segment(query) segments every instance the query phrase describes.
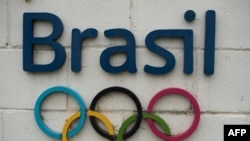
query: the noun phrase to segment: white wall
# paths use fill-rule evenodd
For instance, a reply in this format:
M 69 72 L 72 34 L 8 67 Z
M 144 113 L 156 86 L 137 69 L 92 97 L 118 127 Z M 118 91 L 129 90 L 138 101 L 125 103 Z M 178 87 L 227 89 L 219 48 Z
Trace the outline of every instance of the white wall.
M 152 96 L 163 88 L 177 87 L 187 90 L 195 96 L 202 111 L 200 124 L 195 132 L 185 140 L 190 141 L 223 141 L 223 124 L 250 124 L 250 96 L 249 91 L 250 74 L 250 48 L 249 44 L 250 34 L 250 21 L 249 17 L 250 9 L 250 0 L 244 0 L 239 1 L 233 0 L 196 0 L 182 1 L 170 0 L 166 1 L 162 0 L 111 0 L 107 1 L 97 0 L 52 0 L 0 0 L 0 61 L 1 65 L 0 74 L 0 141 L 7 141 L 22 140 L 50 141 L 54 140 L 46 135 L 37 127 L 33 114 L 33 110 L 37 97 L 47 88 L 58 85 L 68 86 L 81 94 L 88 108 L 94 96 L 103 89 L 112 86 L 120 86 L 130 89 L 138 96 L 145 111 Z M 30 73 L 22 70 L 22 46 L 23 34 L 22 25 L 24 12 L 50 12 L 60 17 L 64 25 L 64 31 L 62 36 L 59 40 L 65 47 L 67 51 L 67 58 L 65 64 L 60 70 L 50 73 Z M 147 34 L 151 31 L 159 29 L 182 29 L 193 29 L 194 35 L 194 73 L 186 76 L 183 72 L 183 43 L 179 40 L 162 40 L 158 43 L 173 53 L 176 59 L 176 65 L 173 71 L 166 75 L 155 76 L 147 74 L 143 70 L 144 64 L 163 65 L 164 61 L 147 50 L 144 41 Z M 137 46 L 136 55 L 138 72 L 132 75 L 127 72 L 116 74 L 109 74 L 103 71 L 99 64 L 100 53 L 106 48 L 116 45 L 123 45 L 125 41 L 118 39 L 111 40 L 104 37 L 104 31 L 113 28 L 127 28 L 134 34 Z M 192 114 L 178 114 L 178 109 L 183 111 L 189 110 L 189 104 L 183 97 L 169 97 L 166 101 L 162 100 L 156 107 L 158 115 L 162 116 L 170 125 L 174 135 L 186 130 L 192 120 Z M 43 104 L 43 109 L 47 109 L 42 113 L 46 123 L 53 129 L 60 132 L 66 119 L 78 108 L 74 101 L 65 95 L 54 95 Z M 216 37 L 215 74 L 210 76 L 203 75 L 204 32 L 205 12 L 211 9 L 216 11 Z M 83 30 L 91 27 L 98 29 L 98 38 L 84 42 L 82 65 L 82 72 L 74 73 L 70 70 L 71 40 L 71 29 L 76 28 Z M 113 96 L 99 104 L 103 113 L 108 116 L 114 125 L 117 132 L 122 121 L 131 114 L 134 108 L 128 99 L 122 99 L 118 96 Z M 94 141 L 104 140 L 92 128 L 88 119 L 86 124 L 79 134 L 72 139 L 76 141 L 90 139 Z M 142 122 L 141 127 L 131 140 L 161 140 L 152 133 L 146 123 Z M 34 51 L 38 63 L 47 63 L 53 59 L 53 51 L 45 49 Z M 34 30 L 36 36 L 45 36 L 51 32 L 50 24 L 39 22 Z M 196 20 L 191 23 L 187 23 L 182 16 L 189 8 L 196 12 Z M 124 61 L 121 56 L 115 56 L 114 64 L 120 64 Z

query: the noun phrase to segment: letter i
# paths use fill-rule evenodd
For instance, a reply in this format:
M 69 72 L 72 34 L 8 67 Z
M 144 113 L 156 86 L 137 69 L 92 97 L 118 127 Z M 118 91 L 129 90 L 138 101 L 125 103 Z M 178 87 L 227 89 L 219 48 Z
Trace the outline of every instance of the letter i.
M 216 26 L 215 28 L 216 18 L 216 14 L 214 10 L 209 10 L 206 12 L 205 29 L 205 40 L 204 57 L 204 74 L 208 75 L 212 75 L 214 72 L 214 67 L 215 49 L 215 32 Z

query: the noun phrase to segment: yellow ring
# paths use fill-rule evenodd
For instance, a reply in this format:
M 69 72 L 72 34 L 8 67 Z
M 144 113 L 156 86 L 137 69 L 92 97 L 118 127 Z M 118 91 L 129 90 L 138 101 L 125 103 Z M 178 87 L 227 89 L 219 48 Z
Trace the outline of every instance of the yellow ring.
M 114 129 L 111 123 L 108 119 L 107 117 L 102 114 L 98 112 L 89 110 L 87 113 L 89 116 L 93 116 L 101 120 L 104 124 L 107 129 L 109 134 L 112 135 L 114 135 Z
M 111 123 L 108 119 L 107 117 L 106 117 L 102 114 L 101 113 L 89 110 L 88 112 L 87 110 L 87 114 L 90 116 L 93 116 L 101 120 L 104 124 L 108 131 L 108 132 L 110 135 L 114 135 L 114 129 Z M 63 128 L 62 135 L 62 141 L 68 141 L 68 137 L 67 136 L 68 130 L 73 121 L 74 121 L 79 118 L 80 118 L 80 113 L 79 111 L 77 112 L 70 117 L 66 122 Z
M 69 127 L 72 123 L 73 121 L 80 117 L 80 112 L 79 111 L 77 112 L 70 117 L 66 122 L 63 128 L 62 135 L 62 141 L 68 141 L 67 134 Z

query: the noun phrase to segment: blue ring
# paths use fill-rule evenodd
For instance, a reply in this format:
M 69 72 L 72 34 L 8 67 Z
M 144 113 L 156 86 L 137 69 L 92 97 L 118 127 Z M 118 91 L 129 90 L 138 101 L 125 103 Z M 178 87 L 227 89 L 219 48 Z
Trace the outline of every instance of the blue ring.
M 48 89 L 41 94 L 37 100 L 35 106 L 34 113 L 36 122 L 41 130 L 46 134 L 52 138 L 61 139 L 62 135 L 62 133 L 57 132 L 49 128 L 43 121 L 41 115 L 41 107 L 42 103 L 47 96 L 53 93 L 58 92 L 62 92 L 68 94 L 74 98 L 76 100 L 80 107 L 80 111 L 81 115 L 77 126 L 75 128 L 68 132 L 67 136 L 70 138 L 71 137 L 75 135 L 80 131 L 83 126 L 85 122 L 86 116 L 86 107 L 84 102 L 79 94 L 71 89 L 61 86 L 57 86 Z

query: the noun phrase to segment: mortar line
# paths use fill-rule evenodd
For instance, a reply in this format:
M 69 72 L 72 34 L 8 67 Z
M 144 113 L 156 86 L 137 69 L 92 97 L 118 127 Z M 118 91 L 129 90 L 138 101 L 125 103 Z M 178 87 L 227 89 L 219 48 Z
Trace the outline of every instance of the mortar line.
M 4 112 L 0 111 L 0 119 L 1 117 L 0 121 L 1 123 L 0 124 L 2 126 L 0 126 L 2 134 L 1 132 L 0 134 L 1 135 L 0 138 L 2 141 L 4 138 L 4 127 L 3 123 L 4 125 L 3 118 L 3 113 Z
M 129 3 L 129 18 L 130 30 L 133 34 L 134 32 L 134 26 L 133 13 L 134 13 L 133 8 L 134 10 L 134 5 L 133 0 L 130 0 Z
M 7 34 L 6 38 L 7 42 L 5 43 L 6 47 L 7 48 L 11 48 L 10 42 L 10 38 L 11 26 L 11 7 L 10 9 L 11 5 L 9 0 L 7 0 L 7 13 L 6 22 L 7 30 Z
M 223 115 L 223 114 L 226 115 L 232 114 L 237 115 L 250 115 L 250 112 L 224 112 L 218 111 L 220 112 L 214 111 L 201 111 L 201 114 L 205 114 L 220 115 L 220 114 Z M 153 113 L 167 114 L 191 114 L 194 112 L 192 111 L 179 111 L 163 110 L 154 110 Z M 136 110 L 132 110 L 122 109 L 118 110 L 110 109 L 106 109 L 102 110 L 97 110 L 95 111 L 102 112 L 112 113 L 117 112 L 136 112 Z M 2 108 L 0 109 L 2 112 L 9 111 L 23 111 L 30 112 L 35 110 L 33 109 L 25 108 L 21 109 L 13 108 Z M 40 111 L 49 112 L 53 112 L 57 111 L 59 112 L 74 111 L 78 111 L 78 109 L 69 110 L 61 109 L 43 109 Z M 148 112 L 145 110 L 143 110 L 143 112 Z M 88 108 L 87 110 L 89 110 Z

